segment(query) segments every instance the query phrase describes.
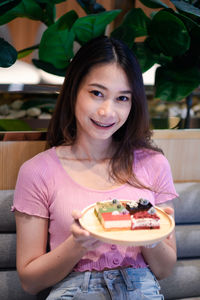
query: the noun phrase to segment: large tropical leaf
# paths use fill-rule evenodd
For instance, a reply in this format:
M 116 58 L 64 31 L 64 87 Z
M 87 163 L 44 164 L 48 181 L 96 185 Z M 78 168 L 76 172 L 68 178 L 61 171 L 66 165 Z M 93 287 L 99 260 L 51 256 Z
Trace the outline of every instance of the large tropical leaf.
M 161 10 L 154 16 L 150 25 L 149 29 L 149 33 L 157 47 L 164 55 L 169 56 L 174 56 L 181 55 L 189 49 L 190 45 L 190 37 L 187 29 L 183 22 L 174 14 L 167 10 Z
M 177 15 L 184 23 L 187 28 L 188 31 L 190 36 L 190 48 L 184 53 L 180 56 L 174 57 L 174 63 L 175 63 L 179 66 L 186 67 L 191 66 L 200 66 L 199 61 L 200 63 L 200 26 L 194 21 L 190 18 L 186 16 L 181 14 L 177 14 Z
M 145 72 L 153 66 L 156 62 L 155 57 L 154 59 L 154 54 L 151 50 L 144 41 L 143 43 L 135 43 L 132 49 L 138 60 L 139 61 L 142 72 Z
M 105 8 L 100 4 L 93 0 L 77 0 L 77 1 L 79 4 L 83 9 L 86 13 L 87 14 L 99 13 L 105 11 Z
M 66 67 L 62 69 L 58 69 L 56 68 L 50 63 L 36 59 L 32 59 L 33 64 L 38 68 L 44 70 L 45 72 L 59 76 L 65 76 L 67 65 Z
M 17 58 L 17 52 L 15 48 L 2 38 L 0 38 L 0 67 L 9 67 L 14 64 Z
M 73 56 L 73 51 L 74 33 L 71 29 L 75 21 L 77 20 L 78 16 L 75 11 L 72 10 L 64 15 L 56 21 L 56 23 L 48 27 L 43 34 L 40 44 L 39 49 L 39 59 L 43 61 L 47 62 L 53 65 L 57 69 L 64 69 L 68 64 L 70 60 Z
M 152 67 L 155 63 L 158 64 L 163 65 L 167 65 L 172 62 L 172 58 L 166 56 L 161 53 L 157 53 L 150 48 L 152 47 L 149 47 L 149 38 L 147 38 L 144 42 L 140 43 L 135 43 L 132 49 L 138 60 L 140 64 L 142 72 L 145 72 Z
M 11 9 L 18 5 L 22 0 L 3 0 L 1 1 L 0 2 L 0 16 L 4 14 Z
M 122 10 L 112 10 L 110 11 L 106 11 L 101 13 L 95 14 L 93 14 L 77 19 L 72 28 L 75 34 L 77 41 L 81 44 L 83 44 L 87 42 L 91 39 L 99 36 L 104 34 L 105 32 L 106 26 L 114 20 L 118 15 L 121 11 Z
M 141 8 L 134 8 L 128 12 L 125 16 L 121 25 L 112 32 L 111 35 L 112 36 L 119 39 L 123 40 L 130 48 L 132 48 L 134 41 L 136 37 L 146 36 L 148 32 L 148 27 L 150 23 L 150 20 L 144 13 Z
M 168 67 L 168 68 L 164 67 L 160 67 L 156 69 L 155 82 L 156 92 L 155 97 L 165 101 L 179 101 L 186 97 L 187 96 L 196 88 L 197 88 L 200 83 L 200 70 L 198 67 L 188 68 L 176 68 L 176 69 Z
M 181 0 L 171 0 L 171 1 L 180 13 L 182 13 L 191 17 L 200 21 L 200 9 L 191 4 L 187 1 L 188 2 Z
M 54 19 L 53 21 L 55 6 L 50 3 L 49 2 L 48 7 L 45 6 L 44 10 L 36 1 L 32 0 L 21 0 L 19 4 L 10 10 L 5 13 L 4 15 L 0 16 L 0 25 L 6 24 L 7 23 L 18 17 L 26 17 L 34 20 L 38 20 L 45 23 L 48 26 L 53 23 L 54 23 Z
M 182 21 L 185 25 L 189 33 L 192 34 L 193 30 L 197 27 L 200 27 L 200 25 L 192 19 L 189 17 L 180 13 L 176 13 L 176 15 L 179 19 L 183 20 Z

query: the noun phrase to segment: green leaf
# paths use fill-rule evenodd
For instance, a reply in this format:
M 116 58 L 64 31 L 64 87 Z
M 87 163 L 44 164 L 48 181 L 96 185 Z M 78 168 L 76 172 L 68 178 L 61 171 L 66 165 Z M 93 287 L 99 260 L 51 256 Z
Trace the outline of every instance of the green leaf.
M 56 23 L 48 27 L 43 34 L 40 44 L 39 49 L 39 60 L 47 62 L 51 64 L 57 69 L 65 69 L 68 64 L 70 59 L 74 56 L 73 51 L 74 33 L 71 29 L 73 24 L 78 17 L 75 11 L 72 10 L 64 15 L 56 21 Z
M 193 30 L 197 27 L 200 27 L 199 24 L 189 17 L 185 15 L 178 13 L 176 13 L 176 15 L 185 25 L 188 31 L 188 32 L 192 34 Z
M 194 64 L 198 64 L 197 63 L 198 58 L 200 58 L 200 46 L 199 48 L 200 42 L 200 25 L 194 21 L 190 18 L 186 16 L 181 14 L 177 14 L 177 15 L 184 23 L 190 35 L 191 42 L 190 43 L 190 48 L 187 52 L 186 55 L 187 57 L 184 56 L 183 58 L 184 62 L 181 62 L 185 64 L 186 64 L 190 62 L 190 60 L 194 61 Z
M 113 21 L 121 11 L 122 10 L 113 10 L 111 11 L 106 11 L 101 13 L 95 14 L 94 14 L 77 19 L 72 28 L 75 34 L 77 41 L 81 44 L 83 44 L 87 42 L 91 39 L 99 36 L 104 34 L 107 25 Z
M 175 68 L 177 69 L 162 67 L 160 67 L 156 69 L 155 81 L 156 92 L 155 97 L 165 101 L 179 101 L 186 97 L 187 96 L 196 88 L 197 88 L 200 83 L 200 69 L 196 67 L 185 69 L 187 68 Z
M 195 20 L 197 18 L 199 21 L 200 15 L 200 9 L 189 3 L 185 1 L 179 0 L 171 0 L 171 1 L 177 9 L 178 11 L 191 17 L 194 17 Z
M 33 129 L 26 123 L 26 122 L 22 120 L 10 119 L 8 120 L 4 119 L 0 119 L 0 130 L 3 131 L 29 131 Z
M 56 68 L 50 63 L 43 61 L 35 59 L 32 59 L 33 64 L 38 68 L 44 70 L 45 72 L 59 76 L 65 76 L 66 71 L 67 67 L 66 65 L 66 67 L 62 69 L 58 69 Z
M 17 58 L 17 52 L 15 48 L 2 38 L 0 38 L 0 67 L 9 67 L 14 64 Z
M 18 51 L 17 59 L 21 59 L 31 54 L 32 52 L 33 54 L 34 49 L 29 49 L 31 50 L 25 49 L 27 50 L 23 50 L 19 52 Z
M 142 71 L 142 72 L 146 72 L 149 69 L 156 63 L 160 65 L 169 65 L 167 64 L 171 63 L 172 59 L 173 58 L 165 56 L 161 53 L 156 53 L 153 48 L 152 50 L 149 46 L 149 40 L 148 38 L 142 43 L 135 43 L 132 49 L 136 56 L 140 64 Z
M 53 3 L 47 3 L 46 7 L 43 8 L 44 15 L 43 19 L 43 23 L 47 25 L 47 26 L 51 26 L 50 25 L 55 23 L 56 17 L 56 11 L 55 4 Z
M 124 26 L 120 26 L 116 28 L 111 34 L 111 36 L 117 39 L 119 39 L 126 43 L 130 49 L 131 47 L 132 49 L 134 42 L 135 38 L 134 31 L 130 30 Z
M 139 1 L 147 7 L 152 8 L 168 8 L 168 6 L 166 4 L 159 0 L 141 0 Z
M 169 63 L 173 60 L 173 57 L 164 55 L 157 46 L 152 37 L 147 37 L 145 40 L 146 47 L 151 51 L 152 55 L 154 58 L 157 64 L 165 65 Z
M 196 27 L 195 27 L 191 33 L 191 44 L 190 51 L 192 55 L 193 56 L 199 57 L 198 58 L 199 61 L 200 57 L 200 45 L 199 47 L 200 43 L 200 26 Z
M 48 27 L 51 23 L 52 25 L 53 20 L 52 19 L 50 23 L 50 17 L 46 12 L 46 6 L 44 10 L 43 10 L 39 4 L 33 0 L 22 0 L 19 4 L 6 13 L 0 17 L 0 25 L 6 24 L 7 23 L 18 17 L 26 17 L 34 20 L 38 20 L 45 23 Z M 53 10 L 55 8 L 50 4 Z M 47 22 L 48 19 L 48 24 Z
M 11 9 L 18 5 L 22 0 L 2 0 L 0 3 L 0 16 L 4 14 Z
M 112 32 L 111 35 L 112 36 L 119 39 L 123 40 L 130 48 L 132 48 L 134 41 L 136 37 L 146 36 L 148 32 L 148 30 L 147 29 L 151 21 L 150 20 L 144 13 L 141 8 L 133 8 L 126 14 L 121 25 Z
M 105 11 L 105 8 L 94 0 L 77 0 L 77 1 L 82 8 L 86 13 L 87 14 L 99 13 Z
M 18 54 L 17 59 L 21 59 L 29 55 L 35 50 L 39 48 L 39 45 L 33 45 L 35 46 L 29 47 L 28 48 L 18 51 Z
M 170 12 L 166 10 L 160 10 L 154 17 L 149 28 L 149 33 L 151 37 L 156 45 L 157 49 L 159 49 L 164 55 L 169 56 L 174 56 L 181 55 L 189 49 L 190 45 L 190 37 L 186 27 L 182 21 L 175 15 Z
M 145 72 L 153 66 L 156 62 L 155 57 L 154 59 L 154 54 L 151 50 L 146 44 L 145 42 L 141 43 L 135 43 L 132 49 L 138 60 L 139 61 L 142 72 Z

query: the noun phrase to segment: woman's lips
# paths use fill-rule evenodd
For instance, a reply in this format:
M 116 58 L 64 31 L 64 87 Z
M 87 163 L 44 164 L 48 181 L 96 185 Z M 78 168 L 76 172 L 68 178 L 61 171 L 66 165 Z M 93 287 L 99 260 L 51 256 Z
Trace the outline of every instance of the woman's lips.
M 97 121 L 96 121 L 92 119 L 91 118 L 92 123 L 99 127 L 100 128 L 104 128 L 102 129 L 106 128 L 104 129 L 112 127 L 115 123 L 104 123 Z

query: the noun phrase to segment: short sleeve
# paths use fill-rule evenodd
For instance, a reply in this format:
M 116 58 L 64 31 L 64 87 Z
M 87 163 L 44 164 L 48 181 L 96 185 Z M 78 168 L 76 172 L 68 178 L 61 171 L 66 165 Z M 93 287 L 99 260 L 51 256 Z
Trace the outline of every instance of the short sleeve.
M 174 185 L 171 169 L 170 165 L 167 159 L 164 155 L 160 154 L 159 155 L 155 155 L 154 160 L 154 168 L 155 176 L 154 183 L 155 203 L 156 204 L 162 203 L 173 199 L 179 196 L 176 192 Z
M 17 210 L 24 213 L 31 215 L 38 216 L 46 218 L 49 218 L 48 200 L 49 198 L 48 183 L 46 177 L 47 172 L 41 162 L 37 159 L 33 158 L 22 165 L 19 171 L 16 185 L 14 195 L 14 199 L 12 209 L 12 211 Z

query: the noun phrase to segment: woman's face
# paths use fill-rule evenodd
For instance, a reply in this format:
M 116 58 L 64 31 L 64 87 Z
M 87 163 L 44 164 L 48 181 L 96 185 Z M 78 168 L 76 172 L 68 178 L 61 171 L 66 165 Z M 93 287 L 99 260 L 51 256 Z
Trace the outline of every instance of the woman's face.
M 109 140 L 112 136 L 126 121 L 130 112 L 132 103 L 132 95 L 130 86 L 126 75 L 120 66 L 115 63 L 111 63 L 109 64 L 104 64 L 93 67 L 83 80 L 78 90 L 75 111 L 77 126 L 77 137 L 84 137 L 100 140 Z

